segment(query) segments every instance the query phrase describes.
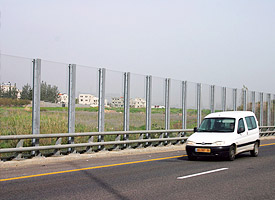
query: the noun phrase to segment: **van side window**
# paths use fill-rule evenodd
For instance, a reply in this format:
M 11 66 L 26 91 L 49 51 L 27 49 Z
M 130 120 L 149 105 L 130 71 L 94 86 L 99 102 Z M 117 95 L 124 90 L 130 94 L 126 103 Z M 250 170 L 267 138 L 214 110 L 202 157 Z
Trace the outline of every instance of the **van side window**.
M 257 126 L 255 118 L 252 116 L 248 116 L 250 117 L 245 117 L 246 122 L 248 127 L 248 130 L 252 130 L 256 128 L 257 128 Z
M 246 122 L 248 129 L 248 130 L 252 130 L 253 129 L 252 124 L 250 117 L 245 117 Z
M 251 121 L 252 123 L 252 127 L 253 129 L 257 128 L 257 124 L 254 116 L 250 116 Z
M 239 118 L 238 125 L 238 130 L 240 130 L 240 128 L 244 128 L 242 129 L 245 130 L 244 120 L 241 118 L 240 120 Z

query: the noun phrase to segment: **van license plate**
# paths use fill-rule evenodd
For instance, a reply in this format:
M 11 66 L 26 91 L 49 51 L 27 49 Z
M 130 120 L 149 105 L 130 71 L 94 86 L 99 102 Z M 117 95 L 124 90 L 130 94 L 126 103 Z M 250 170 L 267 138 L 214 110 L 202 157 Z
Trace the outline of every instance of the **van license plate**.
M 211 149 L 207 148 L 195 148 L 195 152 L 197 152 L 210 153 L 211 151 Z

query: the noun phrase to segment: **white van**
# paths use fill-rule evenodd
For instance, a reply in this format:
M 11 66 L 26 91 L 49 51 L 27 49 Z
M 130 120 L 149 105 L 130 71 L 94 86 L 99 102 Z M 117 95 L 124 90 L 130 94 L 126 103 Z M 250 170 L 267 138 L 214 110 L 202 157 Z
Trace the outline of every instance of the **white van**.
M 233 161 L 236 155 L 240 153 L 250 151 L 251 156 L 258 157 L 260 143 L 259 136 L 259 131 L 258 122 L 254 113 L 249 111 L 230 111 L 228 112 L 219 112 L 210 114 L 205 117 L 201 124 L 199 128 L 194 128 L 195 133 L 191 135 L 188 139 L 186 143 L 186 149 L 189 160 L 194 160 L 198 157 L 211 156 L 218 156 L 225 157 L 229 160 Z

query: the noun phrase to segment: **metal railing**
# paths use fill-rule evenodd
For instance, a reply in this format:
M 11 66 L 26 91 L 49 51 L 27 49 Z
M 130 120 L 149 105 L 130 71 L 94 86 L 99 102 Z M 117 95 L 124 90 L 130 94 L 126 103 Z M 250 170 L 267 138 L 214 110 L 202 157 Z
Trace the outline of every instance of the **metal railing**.
M 164 130 L 126 131 L 104 132 L 71 133 L 47 134 L 19 135 L 12 135 L 0 136 L 0 140 L 19 140 L 15 148 L 4 148 L 0 149 L 0 153 L 15 153 L 15 156 L 17 159 L 22 158 L 22 152 L 32 152 L 32 155 L 41 155 L 41 150 L 55 150 L 51 155 L 61 155 L 60 149 L 68 149 L 65 153 L 77 153 L 76 148 L 82 147 L 86 147 L 86 151 L 85 149 L 84 152 L 90 152 L 92 151 L 90 147 L 99 147 L 95 151 L 99 151 L 104 149 L 104 146 L 111 145 L 113 146 L 108 150 L 117 149 L 125 149 L 125 147 L 132 148 L 142 147 L 153 146 L 165 145 L 170 142 L 174 142 L 176 144 L 182 144 L 188 138 L 185 133 L 193 133 L 193 129 L 179 129 L 175 130 Z M 80 143 L 62 144 L 62 139 L 65 138 L 86 137 L 84 136 L 93 137 L 100 136 L 104 139 L 104 136 L 110 136 L 112 135 L 119 136 L 123 136 L 138 135 L 139 139 L 128 139 L 132 137 L 126 137 L 126 140 L 118 140 L 117 136 L 114 140 L 110 141 L 92 142 L 88 142 Z M 260 137 L 275 136 L 275 126 L 260 126 Z M 54 145 L 39 146 L 39 139 L 44 139 L 47 138 L 56 138 L 56 141 Z M 24 140 L 28 140 L 26 139 L 36 140 L 35 146 L 30 146 L 24 147 Z M 158 134 L 158 138 L 152 138 L 153 134 Z M 169 136 L 174 133 L 178 133 L 172 137 Z
M 42 134 L 22 135 L 12 135 L 0 136 L 0 140 L 18 140 L 15 148 L 4 148 L 0 149 L 0 153 L 16 153 L 16 158 L 22 158 L 22 152 L 32 152 L 32 155 L 41 155 L 41 150 L 54 150 L 53 155 L 60 155 L 60 149 L 68 149 L 66 153 L 75 153 L 77 152 L 75 148 L 82 147 L 88 148 L 83 152 L 88 152 L 92 151 L 90 147 L 99 147 L 94 151 L 99 151 L 105 148 L 103 146 L 112 145 L 112 146 L 109 150 L 113 149 L 117 149 L 134 148 L 145 146 L 154 146 L 165 145 L 173 141 L 176 143 L 183 143 L 188 137 L 184 136 L 187 133 L 193 132 L 193 129 L 178 129 L 176 130 L 166 130 L 126 131 L 104 132 L 97 132 L 75 133 Z M 69 138 L 84 137 L 88 137 L 87 142 L 81 143 L 62 144 L 62 138 Z M 89 142 L 91 137 L 99 137 L 110 136 L 112 135 L 117 136 L 114 140 L 108 141 L 103 140 L 99 142 Z M 39 146 L 39 139 L 44 139 L 47 138 L 56 138 L 56 141 L 54 145 Z M 34 146 L 30 146 L 24 147 L 24 140 L 29 140 L 31 139 L 36 141 Z M 128 136 L 133 135 L 137 135 L 138 139 L 128 139 L 131 137 L 126 137 L 126 140 L 121 140 L 117 138 L 120 136 L 124 136 L 126 135 Z M 174 133 L 178 134 L 171 137 L 169 136 Z M 137 144 L 131 146 L 130 144 Z M 165 135 L 165 137 L 162 136 Z
M 261 126 L 260 129 L 260 136 L 262 137 L 271 136 L 275 136 L 275 126 Z

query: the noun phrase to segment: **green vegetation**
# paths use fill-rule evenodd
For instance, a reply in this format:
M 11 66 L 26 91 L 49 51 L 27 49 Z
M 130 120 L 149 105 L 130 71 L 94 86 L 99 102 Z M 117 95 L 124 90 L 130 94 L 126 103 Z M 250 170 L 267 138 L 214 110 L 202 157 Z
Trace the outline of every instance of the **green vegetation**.
M 0 106 L 0 135 L 11 135 L 32 134 L 32 109 L 29 107 L 21 107 L 21 105 L 16 107 Z M 41 107 L 40 124 L 40 134 L 53 133 L 66 133 L 68 129 L 68 108 L 60 107 Z M 97 128 L 98 118 L 97 114 L 98 108 L 87 107 L 89 108 L 76 108 L 76 113 L 75 132 L 98 132 Z M 123 108 L 105 108 L 105 131 L 123 131 Z M 145 108 L 130 108 L 130 130 L 145 130 L 145 121 L 146 117 Z M 164 122 L 165 116 L 165 109 L 152 108 L 152 130 L 164 130 L 165 126 Z M 182 109 L 171 108 L 171 118 L 170 129 L 181 129 L 182 125 Z M 187 109 L 187 129 L 193 129 L 197 124 L 197 111 L 192 109 Z M 0 148 L 15 147 L 18 141 L 0 141 Z M 40 139 L 40 145 L 44 145 L 55 144 L 56 140 L 55 138 L 51 139 Z M 74 139 L 76 143 L 81 142 L 86 142 L 90 137 L 79 137 Z M 209 110 L 202 110 L 202 118 L 211 112 Z M 31 145 L 31 140 L 25 140 L 24 143 L 25 146 Z M 105 140 L 107 141 L 116 137 L 114 136 L 105 136 Z M 139 134 L 130 136 L 130 139 L 135 139 L 139 138 Z M 63 138 L 61 143 L 67 143 L 67 138 Z M 159 137 L 159 135 L 151 135 L 151 137 Z M 93 137 L 93 141 L 97 141 L 97 137 Z M 274 112 L 274 107 L 272 112 Z

